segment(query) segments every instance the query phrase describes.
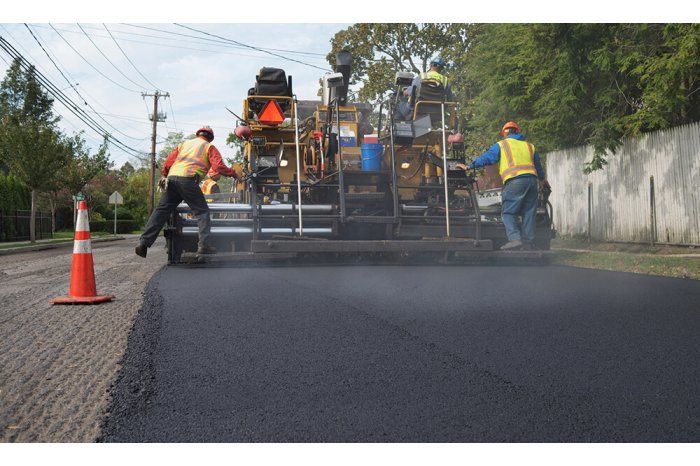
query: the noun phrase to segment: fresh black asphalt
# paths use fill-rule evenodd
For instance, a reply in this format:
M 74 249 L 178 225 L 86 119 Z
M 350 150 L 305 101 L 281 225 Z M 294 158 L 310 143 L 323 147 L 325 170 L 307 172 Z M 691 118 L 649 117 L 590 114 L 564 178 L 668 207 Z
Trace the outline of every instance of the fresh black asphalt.
M 566 267 L 410 266 L 308 266 L 302 267 L 200 268 L 172 267 L 161 270 L 149 284 L 146 305 L 136 320 L 121 373 L 113 389 L 113 402 L 103 430 L 102 441 L 157 442 L 341 442 L 604 441 L 649 442 L 700 441 L 700 282 Z

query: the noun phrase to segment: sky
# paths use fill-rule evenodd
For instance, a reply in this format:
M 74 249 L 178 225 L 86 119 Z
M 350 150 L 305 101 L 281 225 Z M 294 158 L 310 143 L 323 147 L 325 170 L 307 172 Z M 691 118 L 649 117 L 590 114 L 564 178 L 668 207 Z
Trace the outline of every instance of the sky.
M 239 114 L 248 89 L 254 85 L 255 75 L 262 66 L 282 68 L 293 77 L 294 91 L 300 100 L 317 98 L 318 80 L 330 66 L 325 59 L 333 34 L 349 25 L 343 24 L 184 24 L 197 29 L 253 46 L 280 50 L 272 53 L 307 63 L 302 64 L 255 50 L 245 48 L 168 23 L 157 24 L 115 23 L 84 23 L 63 24 L 29 23 L 31 29 L 59 68 L 64 72 L 63 77 L 24 24 L 0 24 L 0 34 L 18 50 L 74 102 L 81 102 L 75 90 L 115 129 L 111 128 L 96 115 L 98 121 L 124 143 L 150 154 L 151 123 L 147 115 L 152 111 L 153 97 L 143 98 L 141 92 L 153 93 L 157 89 L 170 94 L 170 99 L 159 99 L 159 110 L 167 113 L 166 122 L 158 124 L 158 149 L 168 132 L 181 131 L 187 136 L 204 124 L 211 125 L 215 132 L 214 143 L 226 158 L 232 156 L 234 151 L 224 144 L 228 133 L 232 131 L 235 120 L 225 107 Z M 72 114 L 61 103 L 56 102 L 53 109 L 63 117 L 59 124 L 66 133 L 71 134 L 84 129 L 86 141 L 96 150 L 102 138 Z M 135 159 L 112 144 L 109 148 L 116 168 L 128 160 L 133 164 Z M 0 49 L 0 73 L 4 76 L 11 58 Z M 77 51 L 106 77 L 101 75 L 80 57 Z M 185 37 L 161 31 L 197 36 Z M 124 55 L 110 36 L 110 31 Z M 85 111 L 92 113 L 90 108 L 83 105 Z

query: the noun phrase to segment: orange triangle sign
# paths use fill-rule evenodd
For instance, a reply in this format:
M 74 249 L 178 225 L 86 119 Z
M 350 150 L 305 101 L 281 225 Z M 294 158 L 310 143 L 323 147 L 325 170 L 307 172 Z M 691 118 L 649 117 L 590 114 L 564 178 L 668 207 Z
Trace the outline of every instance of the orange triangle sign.
M 276 100 L 269 100 L 265 105 L 260 113 L 258 118 L 259 122 L 265 125 L 277 125 L 281 123 L 285 120 L 284 114 L 280 106 Z

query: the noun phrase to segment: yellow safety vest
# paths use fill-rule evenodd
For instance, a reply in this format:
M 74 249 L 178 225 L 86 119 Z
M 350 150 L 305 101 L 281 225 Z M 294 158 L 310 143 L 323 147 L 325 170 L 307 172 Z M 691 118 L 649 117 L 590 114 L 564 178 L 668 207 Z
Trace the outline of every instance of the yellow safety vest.
M 179 151 L 176 159 L 169 171 L 167 175 L 187 177 L 194 177 L 196 173 L 203 178 L 210 168 L 210 164 L 208 154 L 211 144 L 201 138 L 197 137 L 186 141 L 182 143 L 178 146 Z
M 203 193 L 203 194 L 207 195 L 208 194 L 212 194 L 214 187 L 218 185 L 218 183 L 212 179 L 208 178 L 201 183 L 200 187 Z M 211 199 L 207 199 L 207 202 L 212 202 L 213 200 Z
M 446 77 L 440 73 L 436 71 L 430 70 L 431 71 L 420 73 L 420 80 L 434 80 L 442 84 L 445 89 L 448 85 L 448 81 Z
M 507 138 L 498 142 L 500 149 L 499 173 L 504 184 L 508 179 L 525 174 L 531 174 L 537 176 L 537 173 L 534 162 L 534 155 L 535 149 L 533 145 L 527 142 L 511 138 Z

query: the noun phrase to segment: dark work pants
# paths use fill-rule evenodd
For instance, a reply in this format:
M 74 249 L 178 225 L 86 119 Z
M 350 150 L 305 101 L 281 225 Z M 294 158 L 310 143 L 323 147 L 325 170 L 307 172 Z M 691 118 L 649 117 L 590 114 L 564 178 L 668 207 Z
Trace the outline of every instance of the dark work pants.
M 502 192 L 502 218 L 505 228 L 508 240 L 509 241 L 521 240 L 524 244 L 532 244 L 534 240 L 536 225 L 536 215 L 538 200 L 538 180 L 536 176 L 532 175 L 522 175 L 517 177 L 507 180 Z M 517 217 L 522 215 L 522 228 L 518 228 Z
M 150 247 L 155 241 L 160 231 L 176 208 L 183 200 L 191 209 L 198 222 L 199 238 L 199 247 L 206 245 L 210 234 L 211 223 L 208 205 L 200 188 L 197 181 L 194 177 L 187 177 L 169 176 L 167 190 L 162 194 L 157 206 L 150 217 L 143 233 L 140 238 L 141 244 Z

